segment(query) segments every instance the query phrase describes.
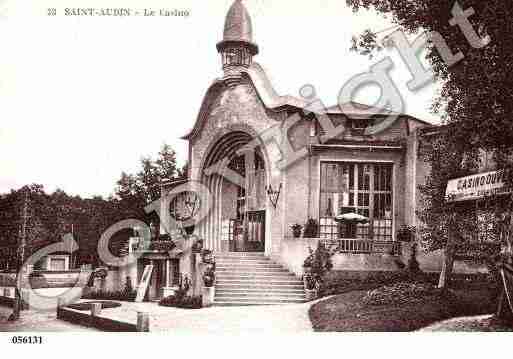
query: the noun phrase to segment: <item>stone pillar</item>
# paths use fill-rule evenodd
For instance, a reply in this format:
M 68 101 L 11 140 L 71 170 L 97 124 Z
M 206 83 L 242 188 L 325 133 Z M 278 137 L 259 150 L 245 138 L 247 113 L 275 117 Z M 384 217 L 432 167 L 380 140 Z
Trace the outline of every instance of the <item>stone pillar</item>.
M 149 332 L 150 324 L 149 314 L 145 312 L 137 312 L 137 329 L 135 329 L 139 332 Z
M 21 292 L 21 310 L 29 310 L 30 308 L 30 300 L 29 293 L 31 293 L 27 290 L 22 289 Z
M 180 270 L 183 276 L 187 276 L 191 282 L 191 290 L 193 290 L 193 284 L 192 282 L 194 279 L 193 255 L 192 250 L 192 238 L 188 238 L 184 240 L 183 250 L 183 254 L 180 258 Z
M 91 315 L 92 317 L 96 317 L 100 315 L 102 310 L 102 304 L 100 303 L 92 303 L 91 306 Z
M 171 264 L 170 266 L 171 260 L 169 259 L 165 261 L 166 275 L 166 281 L 165 285 L 166 287 L 170 287 L 171 285 Z
M 102 308 L 102 304 L 100 303 L 95 303 L 91 304 L 90 325 L 92 327 L 96 326 L 95 325 L 96 317 L 98 317 L 101 313 Z

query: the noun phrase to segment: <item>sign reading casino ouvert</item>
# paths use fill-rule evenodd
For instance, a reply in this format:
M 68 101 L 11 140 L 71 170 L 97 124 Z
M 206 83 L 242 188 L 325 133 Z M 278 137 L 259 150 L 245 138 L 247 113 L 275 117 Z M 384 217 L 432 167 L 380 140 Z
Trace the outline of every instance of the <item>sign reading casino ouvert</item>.
M 505 170 L 497 170 L 468 176 L 451 180 L 448 183 L 446 191 L 446 197 L 448 202 L 457 202 L 481 199 L 487 197 L 511 193 L 513 189 L 504 182 L 505 174 Z

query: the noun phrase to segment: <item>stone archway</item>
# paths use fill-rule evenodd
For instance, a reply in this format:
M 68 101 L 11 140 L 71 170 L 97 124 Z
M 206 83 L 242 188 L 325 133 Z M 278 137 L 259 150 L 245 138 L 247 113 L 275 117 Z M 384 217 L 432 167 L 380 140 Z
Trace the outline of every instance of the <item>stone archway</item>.
M 270 225 L 265 216 L 269 213 L 267 196 L 265 191 L 268 181 L 269 170 L 265 146 L 253 146 L 255 137 L 246 130 L 235 129 L 231 131 L 224 131 L 213 139 L 202 162 L 201 182 L 208 187 L 211 193 L 211 203 L 206 203 L 210 209 L 209 215 L 198 226 L 198 234 L 205 239 L 206 247 L 217 252 L 228 252 L 232 251 L 247 252 L 267 252 L 271 240 L 270 235 Z

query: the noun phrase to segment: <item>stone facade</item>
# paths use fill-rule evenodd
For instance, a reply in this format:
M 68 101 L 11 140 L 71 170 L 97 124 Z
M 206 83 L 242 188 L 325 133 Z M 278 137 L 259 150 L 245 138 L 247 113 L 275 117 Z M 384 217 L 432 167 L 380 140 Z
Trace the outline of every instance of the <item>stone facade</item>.
M 253 42 L 251 20 L 241 1 L 236 1 L 230 10 L 225 26 L 225 32 L 230 34 L 217 47 L 223 60 L 224 75 L 209 87 L 192 130 L 184 139 L 189 142 L 189 180 L 200 182 L 208 188 L 211 198 L 202 204 L 210 208 L 209 214 L 197 225 L 195 234 L 204 239 L 206 247 L 220 253 L 233 250 L 226 242 L 225 228 L 230 217 L 241 217 L 238 206 L 241 194 L 236 183 L 224 176 L 234 159 L 256 146 L 264 162 L 265 176 L 265 189 L 280 190 L 277 203 L 271 203 L 271 196 L 264 195 L 261 211 L 265 212 L 265 255 L 274 259 L 299 276 L 302 272 L 301 264 L 308 254 L 308 248 L 316 246 L 319 238 L 292 239 L 290 227 L 293 223 L 303 224 L 310 218 L 319 220 L 321 216 L 322 167 L 331 162 L 337 166 L 354 165 L 356 177 L 360 166 L 370 165 L 374 168 L 383 165 L 391 169 L 391 206 L 385 216 L 392 224 L 386 238 L 396 252 L 368 253 L 340 253 L 335 260 L 335 270 L 396 270 L 401 255 L 394 244 L 399 227 L 417 225 L 416 211 L 421 203 L 418 188 L 424 181 L 429 169 L 418 156 L 419 131 L 430 124 L 407 115 L 395 114 L 396 119 L 380 132 L 369 136 L 364 130 L 384 120 L 383 111 L 361 104 L 339 105 L 325 109 L 324 114 L 310 113 L 310 103 L 304 98 L 278 95 L 261 67 L 252 59 L 258 52 L 258 46 Z M 335 137 L 326 139 L 321 124 L 326 117 L 335 126 L 344 126 L 345 130 Z M 433 271 L 438 260 L 428 256 L 425 262 L 426 267 Z M 384 209 L 372 207 L 372 200 L 367 206 L 370 213 Z M 362 241 L 374 241 L 372 229 L 370 236 Z M 243 200 L 249 202 L 251 194 L 246 194 Z M 230 241 L 238 234 L 229 232 Z M 380 243 L 374 247 L 383 249 L 385 244 Z M 240 29 L 239 39 L 234 29 Z M 364 243 L 369 249 L 374 244 Z M 361 189 L 355 189 L 355 197 Z

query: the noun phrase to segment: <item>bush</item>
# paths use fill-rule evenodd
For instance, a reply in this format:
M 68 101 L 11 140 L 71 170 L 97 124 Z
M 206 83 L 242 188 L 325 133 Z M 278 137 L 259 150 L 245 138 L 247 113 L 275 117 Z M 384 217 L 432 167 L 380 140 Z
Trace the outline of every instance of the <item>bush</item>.
M 129 291 L 128 290 L 116 291 L 106 291 L 101 290 L 97 291 L 94 291 L 81 297 L 82 299 L 105 300 L 110 300 L 127 301 L 131 302 L 135 301 L 137 295 L 137 291 L 133 290 Z
M 317 238 L 319 234 L 319 226 L 318 221 L 312 218 L 309 218 L 306 223 L 305 226 L 303 236 L 305 238 Z
M 405 270 L 402 271 L 388 272 L 372 272 L 363 277 L 349 278 L 344 276 L 340 276 L 339 273 L 334 272 L 333 275 L 329 274 L 325 277 L 322 294 L 324 296 L 345 293 L 351 291 L 370 290 L 385 285 L 390 285 L 398 282 L 409 281 L 427 281 L 428 274 L 420 273 L 413 274 Z M 432 279 L 433 282 L 436 281 L 437 273 Z
M 91 302 L 81 303 L 71 304 L 66 307 L 76 310 L 83 311 L 90 311 L 92 308 L 92 304 L 96 304 L 97 303 L 101 304 L 102 308 L 103 309 L 107 309 L 119 307 L 121 306 L 121 303 L 113 302 L 108 302 L 95 301 Z
M 31 288 L 35 289 L 44 288 L 49 288 L 49 285 L 45 277 L 41 275 L 33 275 L 29 276 L 29 281 Z
M 159 303 L 160 306 L 173 307 L 187 309 L 198 309 L 202 308 L 202 296 L 190 296 L 186 295 L 186 292 L 182 290 L 178 290 L 175 294 L 162 299 Z
M 432 284 L 425 282 L 400 282 L 387 286 L 383 286 L 373 290 L 368 291 L 362 301 L 367 305 L 395 305 L 421 302 L 425 300 L 441 294 L 441 291 L 435 289 L 435 288 Z
M 303 278 L 304 284 L 306 289 L 309 290 L 314 290 L 316 286 L 316 282 L 314 278 L 311 274 L 305 274 Z
M 407 243 L 411 242 L 415 239 L 416 227 L 414 226 L 410 226 L 402 225 L 397 232 L 396 237 L 397 241 L 402 242 L 407 242 Z
M 207 287 L 213 287 L 215 283 L 215 272 L 212 266 L 209 266 L 205 272 L 204 271 L 203 278 L 204 286 Z

